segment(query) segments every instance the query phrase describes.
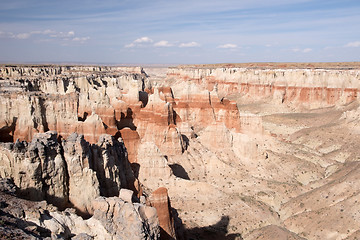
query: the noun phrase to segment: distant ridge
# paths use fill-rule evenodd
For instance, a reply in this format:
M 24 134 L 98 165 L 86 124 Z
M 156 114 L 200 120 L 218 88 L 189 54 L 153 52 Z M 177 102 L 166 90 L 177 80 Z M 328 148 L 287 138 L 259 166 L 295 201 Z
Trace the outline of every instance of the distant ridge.
M 70 62 L 0 62 L 0 66 L 109 66 L 132 67 L 137 66 L 149 68 L 192 68 L 238 68 L 261 69 L 326 69 L 343 70 L 360 69 L 360 62 L 260 62 L 238 63 L 225 63 L 203 64 L 154 64 L 128 63 L 92 63 Z
M 178 66 L 181 68 L 184 67 L 208 68 L 231 67 L 245 68 L 266 69 L 324 69 L 345 69 L 343 70 L 350 69 L 360 69 L 360 62 L 252 62 L 250 63 L 229 63 L 207 64 L 183 65 Z

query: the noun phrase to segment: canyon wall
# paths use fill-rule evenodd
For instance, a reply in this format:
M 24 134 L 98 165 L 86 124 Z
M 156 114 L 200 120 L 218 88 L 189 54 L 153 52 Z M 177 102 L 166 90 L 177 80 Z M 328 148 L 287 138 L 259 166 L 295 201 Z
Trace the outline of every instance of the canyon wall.
M 358 99 L 360 71 L 358 70 L 316 69 L 260 69 L 238 68 L 208 68 L 180 67 L 178 68 L 170 68 L 168 72 L 168 78 L 181 79 L 185 81 L 191 81 L 201 85 L 210 91 L 216 89 L 220 96 L 228 96 L 234 94 L 247 102 L 266 101 L 270 101 L 276 104 L 290 104 L 299 107 L 312 108 L 317 108 L 331 106 L 338 104 L 346 104 Z
M 0 178 L 10 178 L 17 189 L 17 195 L 30 200 L 45 201 L 58 207 L 45 214 L 50 223 L 25 212 L 36 224 L 62 236 L 80 235 L 87 231 L 91 237 L 103 234 L 109 238 L 129 238 L 133 230 L 137 239 L 166 239 L 201 238 L 210 234 L 213 239 L 254 239 L 261 235 L 316 239 L 323 239 L 332 234 L 333 226 L 322 233 L 312 228 L 308 231 L 300 227 L 305 222 L 308 208 L 321 226 L 328 222 L 316 213 L 321 207 L 311 208 L 316 201 L 327 204 L 329 213 L 332 206 L 319 196 L 336 181 L 342 182 L 347 171 L 358 168 L 356 162 L 359 147 L 355 143 L 359 109 L 358 100 L 360 69 L 285 69 L 247 68 L 230 66 L 206 67 L 185 66 L 147 71 L 139 67 L 77 66 L 0 66 Z M 341 231 L 342 237 L 357 233 L 352 229 Z M 357 226 L 359 221 L 352 219 L 351 226 Z M 349 200 L 344 210 L 351 208 Z M 54 228 L 55 221 L 62 223 Z M 343 220 L 350 221 L 350 215 Z M 71 214 L 69 208 L 75 209 Z
M 35 133 L 41 133 L 49 130 L 58 132 L 60 138 L 66 138 L 74 132 L 84 135 L 85 139 L 91 143 L 97 142 L 101 134 L 109 134 L 117 137 L 121 136 L 127 148 L 130 162 L 137 162 L 137 150 L 140 143 L 149 141 L 154 142 L 164 155 L 177 155 L 183 153 L 185 146 L 179 127 L 183 132 L 192 133 L 191 126 L 197 124 L 203 127 L 213 124 L 224 122 L 228 128 L 240 129 L 239 114 L 235 103 L 227 100 L 219 99 L 216 93 L 198 89 L 195 85 L 187 86 L 179 95 L 179 99 L 174 99 L 171 87 L 153 87 L 146 74 L 141 68 L 95 67 L 4 67 L 0 69 L 1 83 L 0 129 L 1 141 L 31 141 Z

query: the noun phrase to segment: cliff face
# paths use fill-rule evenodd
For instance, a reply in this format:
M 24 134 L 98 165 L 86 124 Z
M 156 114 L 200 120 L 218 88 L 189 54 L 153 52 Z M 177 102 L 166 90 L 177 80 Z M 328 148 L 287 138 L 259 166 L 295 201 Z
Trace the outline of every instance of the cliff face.
M 181 79 L 185 81 L 191 81 L 201 85 L 210 91 L 214 89 L 222 96 L 227 96 L 233 94 L 240 96 L 242 100 L 247 102 L 266 101 L 270 101 L 276 104 L 290 104 L 299 107 L 299 106 L 312 109 L 321 107 L 325 107 L 350 103 L 358 98 L 360 70 L 336 70 L 314 69 L 273 69 L 269 70 L 263 69 L 231 68 L 216 68 L 212 69 L 200 68 L 170 68 L 168 74 L 168 78 Z
M 103 196 L 107 197 L 118 196 L 121 188 L 133 188 L 135 179 L 129 163 L 126 156 L 126 150 L 122 142 L 119 142 L 108 135 L 104 135 L 100 136 L 99 143 L 91 145 L 85 141 L 83 135 L 73 134 L 61 142 L 57 141 L 58 136 L 56 132 L 37 133 L 30 143 L 25 142 L 20 142 L 4 144 L 0 147 L 0 178 L 12 178 L 15 184 L 19 189 L 19 195 L 30 200 L 44 200 L 55 205 L 61 209 L 72 206 L 81 214 L 88 215 L 92 215 L 94 211 L 92 207 L 92 201 L 99 196 Z
M 192 131 L 190 127 L 197 124 L 203 127 L 211 124 L 225 122 L 226 126 L 238 130 L 240 129 L 239 114 L 235 103 L 225 99 L 219 99 L 216 92 L 210 92 L 195 85 L 184 84 L 181 92 L 175 99 L 171 87 L 152 87 L 148 78 L 141 68 L 93 67 L 4 67 L 0 69 L 1 83 L 0 133 L 2 141 L 31 141 L 35 133 L 41 133 L 49 130 L 56 131 L 60 137 L 66 138 L 74 132 L 84 135 L 85 139 L 91 143 L 97 142 L 101 134 L 108 134 L 122 137 L 128 150 L 130 162 L 137 162 L 137 150 L 140 142 L 154 141 L 158 148 L 166 155 L 174 155 L 181 154 L 184 150 L 184 143 L 179 128 L 188 133 Z
M 74 132 L 84 134 L 86 139 L 92 143 L 96 142 L 101 134 L 106 133 L 114 135 L 118 130 L 116 125 L 121 119 L 122 114 L 126 114 L 127 108 L 131 107 L 123 102 L 124 98 L 128 100 L 128 104 L 132 104 L 136 107 L 140 108 L 138 97 L 140 91 L 145 88 L 144 75 L 139 68 L 127 73 L 128 69 L 108 68 L 68 67 L 39 67 L 31 68 L 16 67 L 0 69 L 3 86 L 1 88 L 1 113 L 4 117 L 1 120 L 3 135 L 9 139 L 31 141 L 34 133 L 50 130 L 56 131 L 65 138 Z M 130 97 L 126 94 L 133 90 L 136 95 Z M 117 106 L 115 111 L 113 105 Z

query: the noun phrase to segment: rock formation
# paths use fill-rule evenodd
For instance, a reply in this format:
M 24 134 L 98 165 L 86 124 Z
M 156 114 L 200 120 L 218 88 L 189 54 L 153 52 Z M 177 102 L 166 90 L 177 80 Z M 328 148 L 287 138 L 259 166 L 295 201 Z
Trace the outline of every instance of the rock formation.
M 231 68 L 197 68 L 186 67 L 182 68 L 171 68 L 168 73 L 168 78 L 175 78 L 198 83 L 210 91 L 216 88 L 218 93 L 222 96 L 226 96 L 234 94 L 242 96 L 242 100 L 249 102 L 253 102 L 266 100 L 279 104 L 284 103 L 313 109 L 314 108 L 332 106 L 338 104 L 346 104 L 358 99 L 358 93 L 359 85 L 357 79 L 359 72 L 358 70 L 337 70 L 315 69 L 254 69 L 230 67 Z
M 22 222 L 18 232 L 8 226 L 2 230 L 11 234 L 29 234 L 39 237 L 73 237 L 78 239 L 105 238 L 131 239 L 181 238 L 185 235 L 192 239 L 355 239 L 359 234 L 357 192 L 360 149 L 358 142 L 359 126 L 359 83 L 360 69 L 358 63 L 338 64 L 263 64 L 181 66 L 169 68 L 141 68 L 82 66 L 0 66 L 0 178 L 11 178 L 15 186 L 11 188 L 0 185 L 0 189 L 8 189 L 6 194 L 2 194 L 1 213 L 9 221 Z M 11 212 L 5 202 L 20 201 L 25 212 Z M 14 192 L 23 198 L 45 202 L 34 203 L 26 200 L 12 200 Z M 184 224 L 186 234 L 180 235 L 181 228 L 179 222 Z
M 90 144 L 84 140 L 83 135 L 79 135 L 76 133 L 74 133 L 62 142 L 64 151 L 64 158 L 67 164 L 67 169 L 69 178 L 68 182 L 69 196 L 69 201 L 80 213 L 85 214 L 93 214 L 92 204 L 92 200 L 100 196 L 100 186 L 99 179 L 96 173 L 93 168 L 95 159 L 92 153 Z M 86 186 L 86 189 L 83 188 Z
M 74 133 L 61 142 L 57 141 L 58 136 L 56 132 L 36 133 L 31 143 L 25 142 L 7 143 L 0 146 L 0 178 L 7 178 L 11 177 L 14 181 L 15 185 L 20 189 L 19 195 L 31 200 L 44 200 L 62 209 L 66 207 L 72 206 L 78 210 L 80 214 L 93 214 L 92 200 L 100 196 L 110 197 L 113 196 L 118 196 L 121 188 L 128 188 L 133 187 L 135 179 L 129 162 L 126 157 L 126 151 L 123 143 L 108 135 L 101 135 L 98 144 L 91 145 L 84 140 L 84 136 Z
M 158 239 L 159 231 L 157 214 L 155 209 L 142 204 L 126 202 L 117 197 L 106 198 L 102 197 L 98 197 L 93 201 L 94 215 L 90 218 L 85 220 L 77 215 L 70 209 L 60 212 L 53 206 L 48 204 L 44 201 L 40 202 L 34 202 L 17 198 L 15 196 L 0 192 L 0 220 L 2 223 L 0 227 L 0 237 L 5 238 L 11 237 L 15 239 L 99 239 Z M 1 186 L 4 181 L 0 181 Z M 7 184 L 7 188 L 12 185 Z
M 68 184 L 67 186 L 68 178 L 67 170 L 65 159 L 63 158 L 61 145 L 57 142 L 57 134 L 54 132 L 46 132 L 48 133 L 39 134 L 34 137 L 31 143 L 21 142 L 18 141 L 14 144 L 8 144 L 1 146 L 1 169 L 0 178 L 7 178 L 11 177 L 16 185 L 21 191 L 21 195 L 33 200 L 42 200 L 44 199 L 60 208 L 65 208 L 68 201 L 69 195 Z
M 170 201 L 169 201 L 167 189 L 162 187 L 154 191 L 151 195 L 149 200 L 152 207 L 156 208 L 158 216 L 160 228 L 160 233 L 161 239 L 167 240 L 168 239 L 176 239 L 176 236 L 173 217 L 171 215 L 171 208 Z

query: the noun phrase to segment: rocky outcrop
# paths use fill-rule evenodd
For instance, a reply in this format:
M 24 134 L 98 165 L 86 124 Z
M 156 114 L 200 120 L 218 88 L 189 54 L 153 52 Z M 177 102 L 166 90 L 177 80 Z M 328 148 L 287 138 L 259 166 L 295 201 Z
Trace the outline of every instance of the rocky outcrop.
M 149 200 L 152 207 L 156 208 L 158 216 L 160 228 L 160 233 L 161 239 L 165 240 L 172 239 L 176 239 L 176 235 L 175 231 L 173 215 L 172 217 L 171 213 L 171 207 L 168 195 L 168 192 L 166 188 L 162 187 L 154 191 L 151 195 Z
M 2 144 L 0 148 L 0 178 L 11 178 L 14 182 L 16 187 L 11 187 L 7 181 L 0 182 L 0 189 L 5 192 L 16 193 L 30 200 L 45 200 L 63 210 L 68 207 L 75 208 L 76 213 L 84 217 L 91 217 L 85 220 L 69 209 L 62 212 L 50 207 L 44 202 L 38 205 L 24 200 L 19 200 L 14 197 L 5 196 L 6 201 L 18 201 L 29 206 L 20 208 L 25 210 L 20 214 L 5 219 L 17 222 L 22 221 L 21 227 L 15 224 L 15 229 L 4 228 L 5 236 L 13 236 L 13 231 L 23 234 L 21 228 L 41 229 L 46 232 L 46 236 L 59 237 L 66 239 L 75 236 L 80 239 L 84 237 L 94 239 L 157 239 L 159 235 L 159 226 L 156 209 L 144 205 L 133 201 L 124 199 L 124 192 L 130 191 L 123 188 L 134 187 L 135 179 L 129 162 L 124 144 L 109 135 L 101 135 L 98 143 L 92 145 L 85 141 L 84 136 L 74 133 L 67 138 L 59 142 L 57 132 L 36 133 L 31 143 L 24 142 L 8 143 Z M 14 203 L 10 202 L 3 206 L 8 206 Z M 123 193 L 118 196 L 122 189 Z
M 95 210 L 93 218 L 96 222 L 93 226 L 98 222 L 102 224 L 107 235 L 113 237 L 110 239 L 157 239 L 159 235 L 159 224 L 156 209 L 137 203 L 133 204 L 128 202 L 125 202 L 119 198 L 115 197 L 109 198 L 100 198 L 96 199 L 93 206 Z M 100 237 L 106 236 L 106 234 L 95 234 Z M 98 231 L 99 227 L 95 227 L 93 231 Z
M 49 132 L 36 134 L 31 143 L 24 142 L 8 143 L 2 145 L 0 149 L 0 177 L 5 178 L 12 178 L 15 184 L 20 190 L 20 195 L 31 200 L 44 200 L 57 206 L 61 209 L 71 206 L 75 207 L 80 214 L 93 214 L 93 208 L 92 201 L 99 196 L 111 197 L 112 196 L 118 196 L 121 188 L 133 188 L 135 179 L 130 164 L 127 159 L 126 151 L 123 143 L 108 135 L 101 135 L 98 144 L 91 145 L 84 140 L 84 136 L 74 133 L 65 140 L 59 142 L 57 132 Z
M 1 166 L 0 177 L 5 178 L 13 178 L 15 185 L 21 190 L 21 195 L 33 200 L 46 200 L 62 208 L 66 207 L 68 200 L 68 178 L 66 162 L 63 156 L 61 144 L 57 140 L 57 134 L 54 132 L 46 132 L 48 133 L 39 134 L 34 137 L 31 143 L 21 142 L 17 142 L 14 144 L 6 144 L 2 146 L 0 158 Z
M 159 239 L 159 224 L 157 216 L 156 209 L 142 204 L 136 203 L 126 202 L 117 197 L 106 198 L 102 197 L 96 198 L 93 202 L 94 215 L 90 218 L 85 220 L 77 215 L 70 209 L 61 212 L 44 201 L 40 202 L 33 202 L 26 200 L 20 199 L 15 196 L 0 192 L 0 220 L 2 223 L 0 227 L 0 235 L 2 238 L 23 239 L 113 239 Z
M 86 142 L 83 135 L 79 135 L 74 133 L 65 140 L 64 139 L 62 143 L 64 151 L 64 159 L 66 160 L 69 179 L 68 183 L 69 193 L 69 202 L 82 214 L 93 214 L 92 204 L 92 200 L 100 196 L 100 191 L 99 180 L 96 173 L 93 169 L 95 159 L 92 153 L 90 144 Z
M 93 145 L 92 151 L 93 149 L 94 159 L 95 159 L 93 168 L 97 175 L 100 180 L 100 192 L 102 196 L 110 197 L 111 196 L 118 196 L 121 188 L 128 188 L 132 187 L 135 179 L 134 178 L 132 170 L 127 158 L 127 153 L 124 144 L 120 138 L 120 142 L 109 135 L 101 135 L 97 145 Z

